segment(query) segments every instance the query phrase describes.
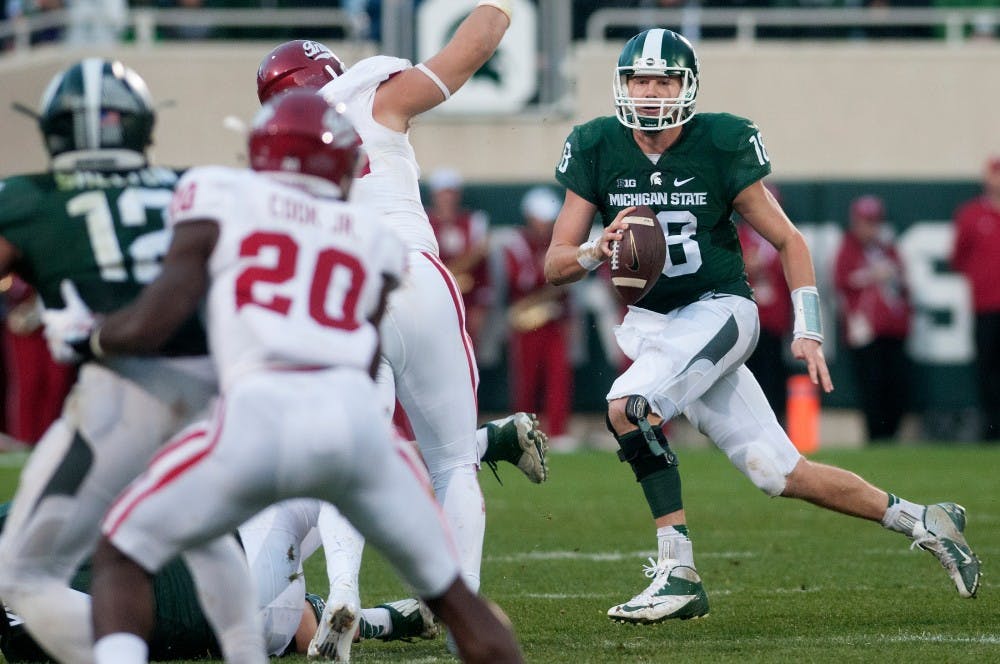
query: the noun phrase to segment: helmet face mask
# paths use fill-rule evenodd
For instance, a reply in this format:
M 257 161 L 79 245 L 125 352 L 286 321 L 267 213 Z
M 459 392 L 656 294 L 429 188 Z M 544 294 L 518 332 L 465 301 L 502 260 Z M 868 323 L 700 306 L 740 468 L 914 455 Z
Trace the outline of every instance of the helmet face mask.
M 344 72 L 346 68 L 342 61 L 326 46 L 318 42 L 307 40 L 293 40 L 281 44 L 266 55 L 259 65 L 257 77 L 257 86 L 258 98 L 262 104 L 279 94 L 288 90 L 301 88 L 318 89 Z
M 49 83 L 42 97 L 38 120 L 46 148 L 52 158 L 52 167 L 57 170 L 87 168 L 102 170 L 137 168 L 146 164 L 145 151 L 151 143 L 155 116 L 152 100 L 146 84 L 140 76 L 120 62 L 98 58 L 87 58 L 59 73 Z
M 626 127 L 646 131 L 657 131 L 682 125 L 694 116 L 698 84 L 698 59 L 691 44 L 683 36 L 666 29 L 652 29 L 643 32 L 629 40 L 623 49 L 613 76 L 613 92 L 617 118 Z M 629 80 L 634 76 L 677 77 L 680 82 L 680 89 L 676 96 L 656 98 L 632 97 L 629 88 Z
M 362 162 L 361 140 L 341 108 L 333 107 L 313 90 L 290 90 L 278 96 L 263 106 L 255 118 L 249 136 L 250 167 L 257 171 L 284 173 L 321 178 L 336 186 L 336 196 L 344 198 Z

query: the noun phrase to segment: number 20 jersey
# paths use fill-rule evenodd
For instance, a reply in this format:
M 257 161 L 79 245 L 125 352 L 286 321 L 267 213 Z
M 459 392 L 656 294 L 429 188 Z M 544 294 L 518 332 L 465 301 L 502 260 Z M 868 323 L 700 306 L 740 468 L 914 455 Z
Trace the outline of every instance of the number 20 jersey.
M 378 350 L 378 332 L 369 319 L 378 307 L 386 274 L 400 280 L 406 255 L 401 241 L 367 208 L 320 196 L 269 175 L 215 166 L 191 169 L 180 181 L 170 208 L 169 226 L 174 227 L 193 220 L 214 220 L 219 226 L 218 240 L 209 261 L 208 327 L 210 347 L 224 391 L 240 375 L 263 369 L 345 367 L 368 371 Z
M 648 204 L 656 213 L 667 240 L 666 265 L 655 286 L 636 306 L 663 313 L 692 302 L 712 291 L 752 298 L 735 226 L 732 220 L 733 201 L 742 190 L 770 173 L 770 164 L 757 127 L 747 119 L 727 114 L 699 113 L 686 123 L 678 140 L 653 163 L 636 144 L 631 129 L 622 126 L 615 117 L 603 117 L 575 127 L 566 142 L 555 175 L 560 183 L 597 207 L 603 226 L 609 225 L 622 208 Z

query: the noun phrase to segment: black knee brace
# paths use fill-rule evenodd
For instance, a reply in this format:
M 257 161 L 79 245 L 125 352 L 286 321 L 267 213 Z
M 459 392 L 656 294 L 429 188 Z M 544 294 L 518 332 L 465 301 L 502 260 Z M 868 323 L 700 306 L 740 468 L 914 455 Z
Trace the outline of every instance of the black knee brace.
M 637 480 L 640 481 L 656 472 L 677 466 L 676 456 L 669 447 L 668 442 L 661 427 L 652 427 L 647 420 L 650 409 L 646 399 L 638 395 L 630 395 L 627 400 L 625 412 L 627 419 L 640 428 L 633 431 L 620 435 L 615 432 L 608 419 L 607 424 L 619 445 L 618 457 L 623 462 L 628 462 L 632 468 Z

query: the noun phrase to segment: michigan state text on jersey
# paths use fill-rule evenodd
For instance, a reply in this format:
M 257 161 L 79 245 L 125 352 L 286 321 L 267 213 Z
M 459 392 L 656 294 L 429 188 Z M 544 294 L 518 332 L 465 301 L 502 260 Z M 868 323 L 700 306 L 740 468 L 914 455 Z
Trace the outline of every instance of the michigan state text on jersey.
M 608 226 L 622 209 L 643 204 L 653 208 L 666 235 L 668 256 L 661 279 L 637 305 L 663 314 L 693 301 L 710 291 L 752 297 L 744 269 L 742 254 L 732 218 L 733 200 L 744 188 L 771 173 L 758 128 L 748 120 L 727 114 L 699 114 L 689 120 L 679 140 L 654 161 L 645 156 L 632 137 L 632 131 L 612 117 L 599 118 L 575 128 L 566 142 L 556 175 L 559 182 L 596 206 L 604 226 Z

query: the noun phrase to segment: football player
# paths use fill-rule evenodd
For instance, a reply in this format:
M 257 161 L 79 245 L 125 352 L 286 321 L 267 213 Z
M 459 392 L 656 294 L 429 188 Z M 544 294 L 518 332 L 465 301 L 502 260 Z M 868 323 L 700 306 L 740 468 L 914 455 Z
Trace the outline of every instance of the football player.
M 477 476 L 480 455 L 476 440 L 478 369 L 466 328 L 460 288 L 439 257 L 437 242 L 419 196 L 419 167 L 407 134 L 412 118 L 445 102 L 493 55 L 510 23 L 511 5 L 508 0 L 482 0 L 460 24 L 449 42 L 436 55 L 417 65 L 396 57 L 374 56 L 348 67 L 326 47 L 313 41 L 291 41 L 276 48 L 263 59 L 257 73 L 258 96 L 263 102 L 289 88 L 316 88 L 329 102 L 342 105 L 362 138 L 368 163 L 364 176 L 358 180 L 352 199 L 368 203 L 381 212 L 409 249 L 406 281 L 392 296 L 381 326 L 384 364 L 380 374 L 385 410 L 390 413 L 396 396 L 406 412 L 431 477 L 435 493 L 456 538 L 464 579 L 474 591 L 479 587 L 485 511 Z M 344 608 L 356 613 L 359 600 L 356 583 L 334 584 L 334 578 L 355 578 L 360 554 L 358 550 L 353 558 L 342 559 L 344 573 L 331 577 L 331 592 L 316 641 L 316 652 L 352 635 L 331 627 L 331 617 Z
M 133 303 L 97 321 L 78 303 L 61 312 L 77 322 L 52 342 L 86 355 L 154 352 L 206 300 L 213 361 L 220 377 L 221 395 L 212 416 L 179 433 L 115 501 L 102 523 L 102 537 L 94 557 L 94 657 L 96 664 L 145 662 L 154 613 L 149 575 L 180 553 L 243 574 L 233 585 L 253 586 L 247 567 L 230 563 L 239 550 L 228 531 L 273 502 L 303 495 L 333 503 L 373 541 L 451 630 L 463 659 L 475 662 L 518 662 L 523 660 L 509 625 L 465 584 L 445 526 L 413 459 L 393 448 L 390 424 L 383 416 L 374 381 L 380 342 L 378 328 L 388 294 L 401 279 L 407 251 L 374 210 L 344 202 L 361 162 L 360 139 L 344 114 L 310 91 L 289 92 L 261 108 L 250 132 L 248 151 L 252 170 L 206 167 L 191 169 L 179 182 L 171 204 L 172 239 L 160 274 Z M 239 653 L 224 650 L 228 662 L 254 664 L 268 660 L 258 632 L 243 632 L 244 646 Z M 356 612 L 334 613 L 334 620 L 357 623 Z
M 123 357 L 84 364 L 59 419 L 47 430 L 22 473 L 13 508 L 0 541 L 0 597 L 22 617 L 33 636 L 55 659 L 72 664 L 91 662 L 90 598 L 69 588 L 69 580 L 98 539 L 96 527 L 115 494 L 142 469 L 165 439 L 206 407 L 217 388 L 201 324 L 192 316 L 165 342 L 166 358 Z M 13 270 L 37 290 L 47 307 L 64 305 L 59 281 L 71 278 L 91 311 L 108 312 L 130 301 L 155 275 L 169 239 L 161 218 L 179 176 L 176 171 L 151 165 L 147 158 L 155 120 L 152 98 L 142 78 L 119 61 L 88 57 L 55 75 L 43 94 L 37 120 L 52 166 L 47 172 L 7 178 L 0 187 L 0 274 Z M 254 600 L 247 590 L 236 588 L 237 599 Z M 61 323 L 50 320 L 46 334 Z
M 781 428 L 755 378 L 744 365 L 758 337 L 758 314 L 746 276 L 732 216 L 734 210 L 778 250 L 790 289 L 794 312 L 792 355 L 806 363 L 810 379 L 828 393 L 833 387 L 822 350 L 823 330 L 811 256 L 803 238 L 761 181 L 772 169 L 759 128 L 747 119 L 723 113 L 694 113 L 699 86 L 699 62 L 689 41 L 670 30 L 649 29 L 627 41 L 612 76 L 615 116 L 599 118 L 576 127 L 567 139 L 554 176 L 567 190 L 546 258 L 546 278 L 557 285 L 578 280 L 610 257 L 610 243 L 620 237 L 624 218 L 639 204 L 653 207 L 666 237 L 668 259 L 653 289 L 629 309 L 617 333 L 620 347 L 634 362 L 614 383 L 608 395 L 608 425 L 620 448 L 619 457 L 630 465 L 652 512 L 658 538 L 658 558 L 647 569 L 648 587 L 631 599 L 608 610 L 609 618 L 634 624 L 701 617 L 710 610 L 706 593 L 696 569 L 682 501 L 677 456 L 671 451 L 661 426 L 681 412 L 717 445 L 744 474 L 767 495 L 799 498 L 844 514 L 872 520 L 905 535 L 939 559 L 962 597 L 974 597 L 980 581 L 979 562 L 964 538 L 965 510 L 954 503 L 919 505 L 879 489 L 853 473 L 802 458 Z M 600 237 L 587 238 L 595 213 L 605 225 Z

